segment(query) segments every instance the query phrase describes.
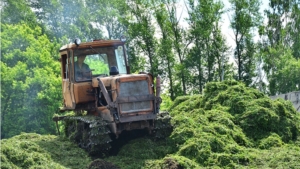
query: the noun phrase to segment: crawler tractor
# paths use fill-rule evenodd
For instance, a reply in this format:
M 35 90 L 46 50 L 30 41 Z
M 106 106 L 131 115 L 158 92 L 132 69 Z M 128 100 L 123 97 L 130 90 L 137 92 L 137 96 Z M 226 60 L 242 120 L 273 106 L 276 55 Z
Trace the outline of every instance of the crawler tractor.
M 91 154 L 104 154 L 110 151 L 111 146 L 110 142 L 116 139 L 123 131 L 140 130 L 144 130 L 155 137 L 166 137 L 171 132 L 170 117 L 168 112 L 159 112 L 161 100 L 160 91 L 160 78 L 156 77 L 156 83 L 154 86 L 154 77 L 149 73 L 130 74 L 130 70 L 126 53 L 125 42 L 120 40 L 95 40 L 91 42 L 80 43 L 80 39 L 76 39 L 73 43 L 65 45 L 60 48 L 60 56 L 62 83 L 63 105 L 60 109 L 61 112 L 72 111 L 73 115 L 68 115 L 54 116 L 53 119 L 56 123 L 61 120 L 65 123 L 65 135 Z

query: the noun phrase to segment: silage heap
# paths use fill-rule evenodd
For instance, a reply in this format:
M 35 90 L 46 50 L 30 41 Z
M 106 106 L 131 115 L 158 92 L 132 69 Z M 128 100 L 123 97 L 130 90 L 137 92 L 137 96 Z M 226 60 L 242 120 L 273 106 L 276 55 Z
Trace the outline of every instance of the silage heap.
M 290 102 L 282 100 L 272 100 L 265 95 L 254 89 L 246 87 L 241 83 L 230 81 L 209 83 L 205 87 L 204 95 L 187 96 L 177 98 L 169 109 L 172 118 L 172 122 L 174 129 L 170 137 L 164 140 L 154 140 L 149 137 L 144 137 L 132 140 L 122 146 L 117 154 L 103 159 L 97 159 L 93 162 L 87 154 L 75 144 L 62 137 L 33 134 L 23 134 L 7 139 L 1 140 L 1 168 L 95 168 L 108 164 L 109 167 L 113 166 L 125 169 L 148 168 L 173 168 L 251 168 L 300 168 L 300 118 Z
M 300 168 L 300 159 L 299 128 L 300 122 L 299 113 L 296 112 L 291 103 L 281 99 L 273 101 L 268 97 L 255 89 L 245 87 L 242 83 L 230 81 L 219 83 L 211 83 L 207 84 L 203 96 L 198 95 L 189 97 L 183 97 L 177 98 L 169 110 L 173 118 L 174 130 L 170 138 L 175 150 L 173 154 L 167 155 L 164 159 L 155 161 L 149 163 L 148 168 L 159 167 L 164 167 L 176 163 L 178 168 L 199 168 L 203 167 L 238 168 L 250 167 L 259 168 Z
M 82 169 L 87 167 L 91 161 L 86 152 L 75 144 L 64 138 L 51 135 L 42 135 L 34 133 L 21 133 L 21 134 L 8 139 L 2 139 L 1 144 L 0 159 L 1 157 L 0 168 L 3 169 L 64 169 L 68 168 L 73 169 Z

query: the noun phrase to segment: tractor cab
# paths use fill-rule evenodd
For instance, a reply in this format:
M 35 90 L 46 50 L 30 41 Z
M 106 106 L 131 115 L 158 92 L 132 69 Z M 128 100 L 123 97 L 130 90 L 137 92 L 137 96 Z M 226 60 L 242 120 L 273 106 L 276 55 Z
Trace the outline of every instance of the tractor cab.
M 63 80 L 62 88 L 63 87 L 64 106 L 63 110 L 75 109 L 76 105 L 80 107 L 81 103 L 93 102 L 95 99 L 92 93 L 90 96 L 85 93 L 88 91 L 93 92 L 92 85 L 91 86 L 92 80 L 98 77 L 104 77 L 113 75 L 124 74 L 129 74 L 129 67 L 127 63 L 126 53 L 125 48 L 124 42 L 119 40 L 95 40 L 92 42 L 80 43 L 76 38 L 75 43 L 71 44 L 64 45 L 60 50 L 61 69 L 61 73 Z

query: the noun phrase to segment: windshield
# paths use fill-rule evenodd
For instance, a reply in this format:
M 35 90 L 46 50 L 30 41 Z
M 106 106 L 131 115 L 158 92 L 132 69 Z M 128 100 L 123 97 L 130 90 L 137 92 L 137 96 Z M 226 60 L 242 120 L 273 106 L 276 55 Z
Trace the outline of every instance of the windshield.
M 99 76 L 108 76 L 110 71 L 110 67 L 115 66 L 119 69 L 119 74 L 126 74 L 126 66 L 124 56 L 123 46 L 115 46 L 113 47 L 108 47 L 94 48 L 75 50 L 74 53 L 74 62 L 75 80 L 78 81 L 82 81 L 91 80 L 93 76 L 94 77 Z

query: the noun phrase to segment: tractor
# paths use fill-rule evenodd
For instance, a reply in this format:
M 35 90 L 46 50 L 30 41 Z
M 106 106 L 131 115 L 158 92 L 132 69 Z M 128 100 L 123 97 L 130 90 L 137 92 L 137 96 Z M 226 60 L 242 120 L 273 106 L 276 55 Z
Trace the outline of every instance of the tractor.
M 122 40 L 94 40 L 90 42 L 81 43 L 80 39 L 76 38 L 74 42 L 63 46 L 59 50 L 60 56 L 62 85 L 63 105 L 60 109 L 60 112 L 73 112 L 68 114 L 52 117 L 55 122 L 63 121 L 65 134 L 69 138 L 91 154 L 106 154 L 111 148 L 111 142 L 119 137 L 120 134 L 125 131 L 142 130 L 157 138 L 163 138 L 170 134 L 172 127 L 170 123 L 171 118 L 168 112 L 160 112 L 160 105 L 162 101 L 160 94 L 161 89 L 160 76 L 154 78 L 152 74 L 143 72 L 131 74 L 126 51 L 126 41 Z

